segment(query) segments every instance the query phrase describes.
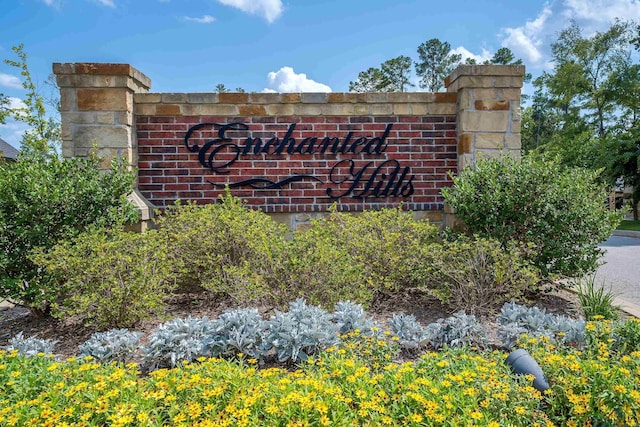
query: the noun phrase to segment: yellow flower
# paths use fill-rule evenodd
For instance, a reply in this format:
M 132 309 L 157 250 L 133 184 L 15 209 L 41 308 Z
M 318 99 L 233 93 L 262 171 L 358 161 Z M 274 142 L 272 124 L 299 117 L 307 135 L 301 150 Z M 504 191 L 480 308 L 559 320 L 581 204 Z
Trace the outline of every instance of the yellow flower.
M 413 422 L 418 423 L 422 422 L 423 418 L 420 414 L 410 414 L 408 418 L 410 422 Z
M 482 418 L 483 417 L 482 413 L 478 412 L 479 411 L 474 411 L 469 414 L 470 417 L 476 420 L 478 420 Z

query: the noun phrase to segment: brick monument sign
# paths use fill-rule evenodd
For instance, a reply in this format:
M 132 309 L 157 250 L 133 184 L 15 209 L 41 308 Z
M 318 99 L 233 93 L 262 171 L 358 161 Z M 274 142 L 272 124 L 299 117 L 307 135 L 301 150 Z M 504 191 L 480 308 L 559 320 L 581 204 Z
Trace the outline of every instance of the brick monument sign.
M 128 64 L 77 63 L 53 65 L 61 93 L 63 156 L 84 157 L 95 147 L 106 163 L 115 156 L 125 156 L 138 173 L 136 200 L 143 212 L 143 219 L 150 219 L 153 208 L 164 208 L 179 199 L 212 204 L 228 185 L 232 193 L 295 228 L 335 204 L 339 210 L 352 211 L 402 205 L 418 214 L 442 222 L 443 200 L 439 190 L 452 184 L 450 175 L 474 163 L 477 158 L 520 154 L 520 92 L 524 71 L 524 66 L 461 65 L 444 81 L 448 92 L 438 93 L 149 93 L 150 79 Z

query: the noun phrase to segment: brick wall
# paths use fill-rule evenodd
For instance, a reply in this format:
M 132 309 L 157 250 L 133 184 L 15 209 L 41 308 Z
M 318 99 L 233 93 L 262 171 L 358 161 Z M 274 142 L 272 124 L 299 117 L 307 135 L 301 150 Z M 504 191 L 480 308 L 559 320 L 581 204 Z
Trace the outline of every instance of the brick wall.
M 207 203 L 215 201 L 226 185 L 252 179 L 267 179 L 273 182 L 281 182 L 295 176 L 306 175 L 303 180 L 286 184 L 279 189 L 262 189 L 266 184 L 261 181 L 254 184 L 260 189 L 246 185 L 232 189 L 232 193 L 267 212 L 323 212 L 336 201 L 340 210 L 354 211 L 396 205 L 402 201 L 408 209 L 422 211 L 441 210 L 443 202 L 440 189 L 451 184 L 448 174 L 457 168 L 455 115 L 407 116 L 277 116 L 228 117 L 216 116 L 139 116 L 136 120 L 138 148 L 139 190 L 156 207 L 164 207 L 179 199 Z M 185 142 L 185 134 L 195 124 L 208 122 L 223 124 L 238 122 L 246 124 L 249 129 L 225 133 L 233 137 L 231 142 L 240 147 L 240 153 L 232 164 L 214 171 L 200 163 L 197 152 L 190 151 Z M 207 126 L 189 136 L 189 146 L 202 145 L 218 136 L 219 127 Z M 236 149 L 231 147 L 216 153 L 213 165 L 222 165 L 236 157 Z M 294 138 L 295 144 L 279 154 L 275 142 L 263 153 L 266 142 L 275 137 L 281 143 L 288 135 L 288 143 Z M 378 154 L 374 148 L 386 136 Z M 313 144 L 308 140 L 300 147 L 305 138 L 316 138 Z M 329 144 L 322 144 L 323 138 L 332 138 Z M 337 153 L 330 152 L 337 140 Z M 366 144 L 376 137 L 376 144 Z
M 520 95 L 525 69 L 520 65 L 460 65 L 445 80 L 446 93 L 297 93 L 290 94 L 234 93 L 148 93 L 152 81 L 129 64 L 77 63 L 57 63 L 52 65 L 61 91 L 62 152 L 65 157 L 85 157 L 96 147 L 106 169 L 112 157 L 124 156 L 139 170 L 138 185 L 131 197 L 141 211 L 143 221 L 150 221 L 155 207 L 164 207 L 179 198 L 205 203 L 214 202 L 223 185 L 245 181 L 246 185 L 231 189 L 232 193 L 245 199 L 295 228 L 324 211 L 336 201 L 340 209 L 352 211 L 398 205 L 401 201 L 418 216 L 455 225 L 451 210 L 444 204 L 439 190 L 451 184 L 447 173 L 474 166 L 479 158 L 520 157 Z M 275 149 L 275 142 L 293 138 L 299 145 L 306 138 L 315 138 L 315 144 L 326 138 L 346 139 L 349 135 L 352 142 L 359 141 L 354 151 L 320 152 L 308 148 L 309 139 L 299 153 Z M 206 144 L 217 137 L 217 127 L 201 127 L 190 135 L 188 144 L 183 140 L 191 127 L 213 121 L 220 126 L 241 123 L 227 133 L 231 140 Z M 246 149 L 247 138 L 259 138 L 271 148 L 256 152 Z M 388 133 L 377 151 L 363 139 L 381 138 L 388 128 Z M 253 188 L 287 180 L 279 189 Z M 200 152 L 195 145 L 208 147 Z

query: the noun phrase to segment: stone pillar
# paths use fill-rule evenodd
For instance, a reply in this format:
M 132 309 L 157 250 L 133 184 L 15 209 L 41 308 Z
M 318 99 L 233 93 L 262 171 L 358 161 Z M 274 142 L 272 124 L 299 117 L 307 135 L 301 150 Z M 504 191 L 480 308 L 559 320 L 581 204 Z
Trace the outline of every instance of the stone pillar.
M 61 94 L 62 144 L 62 153 L 64 157 L 87 157 L 90 152 L 95 149 L 100 157 L 104 159 L 103 168 L 107 168 L 112 158 L 116 156 L 124 156 L 133 168 L 137 166 L 136 140 L 133 111 L 133 93 L 147 93 L 152 83 L 149 78 L 128 64 L 90 63 L 54 63 L 53 68 Z
M 458 172 L 467 167 L 473 167 L 479 159 L 497 158 L 504 155 L 519 159 L 521 155 L 521 124 L 520 101 L 525 69 L 524 65 L 460 65 L 444 81 L 448 92 L 457 93 L 457 120 Z M 465 229 L 464 223 L 458 218 L 451 207 L 445 204 L 443 222 L 445 226 L 458 230 Z
M 521 128 L 520 99 L 525 69 L 524 65 L 460 65 L 445 80 L 447 92 L 457 92 L 458 171 L 473 165 L 481 158 L 494 158 L 503 155 L 520 158 L 521 142 L 520 134 Z
M 102 158 L 101 169 L 108 170 L 112 159 L 116 157 L 124 157 L 132 168 L 137 167 L 137 148 L 134 115 L 134 93 L 147 93 L 152 83 L 149 78 L 128 64 L 94 63 L 53 63 L 53 71 L 60 89 L 62 153 L 63 157 L 87 157 L 93 150 Z M 129 198 L 140 209 L 142 222 L 140 228 L 145 228 L 153 213 L 153 207 L 135 190 Z

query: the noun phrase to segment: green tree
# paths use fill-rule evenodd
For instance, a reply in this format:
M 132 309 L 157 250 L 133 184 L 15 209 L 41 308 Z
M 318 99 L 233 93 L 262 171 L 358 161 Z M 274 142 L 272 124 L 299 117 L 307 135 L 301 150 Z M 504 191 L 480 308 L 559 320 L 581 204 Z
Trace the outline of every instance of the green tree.
M 411 58 L 402 55 L 395 58 L 393 58 L 382 63 L 381 70 L 390 92 L 404 92 L 409 87 L 415 86 L 410 82 L 412 62 Z
M 225 84 L 220 83 L 217 83 L 215 87 L 215 92 L 220 93 L 226 93 L 231 91 L 224 85 Z
M 612 187 L 622 183 L 633 188 L 633 205 L 637 207 L 638 197 L 637 161 L 636 130 L 640 109 L 640 67 L 630 53 L 637 41 L 633 36 L 636 27 L 627 22 L 617 20 L 605 31 L 596 33 L 588 38 L 584 36 L 580 27 L 574 23 L 560 33 L 557 41 L 552 44 L 554 67 L 553 71 L 545 73 L 533 82 L 536 89 L 532 104 L 523 112 L 523 147 L 527 150 L 533 149 L 545 158 L 555 158 L 565 165 L 604 169 L 600 177 Z
M 451 52 L 451 45 L 447 42 L 443 42 L 436 38 L 433 38 L 421 44 L 418 48 L 419 61 L 415 65 L 417 75 L 421 78 L 419 84 L 420 88 L 425 88 L 432 92 L 436 92 L 443 87 L 444 80 L 460 62 L 462 57 L 460 54 L 455 54 Z
M 627 66 L 630 53 L 630 42 L 629 24 L 621 21 L 616 21 L 606 32 L 599 32 L 588 38 L 584 37 L 580 27 L 575 23 L 561 32 L 557 41 L 551 45 L 555 63 L 555 74 L 549 74 L 547 84 L 551 92 L 565 104 L 567 111 L 571 108 L 587 111 L 586 117 L 594 127 L 598 137 L 604 137 L 616 112 L 614 95 L 616 91 L 614 76 Z
M 387 87 L 387 83 L 381 68 L 370 67 L 368 70 L 360 72 L 357 79 L 349 83 L 349 92 L 388 92 Z
M 383 62 L 379 68 L 371 67 L 367 70 L 359 73 L 357 80 L 349 82 L 349 92 L 403 92 L 409 87 L 415 86 L 410 82 L 412 61 L 411 58 L 402 55 Z
M 5 63 L 18 69 L 23 79 L 22 85 L 26 92 L 26 96 L 23 101 L 26 107 L 9 109 L 9 113 L 15 120 L 23 122 L 29 125 L 29 129 L 24 133 L 21 143 L 21 151 L 25 153 L 29 153 L 33 152 L 47 155 L 56 151 L 60 146 L 61 141 L 60 134 L 60 122 L 51 117 L 48 117 L 43 97 L 39 94 L 36 85 L 33 81 L 27 66 L 27 54 L 24 50 L 23 43 L 12 48 L 19 60 L 6 59 Z
M 522 59 L 517 59 L 516 61 L 514 54 L 509 48 L 505 47 L 500 47 L 496 52 L 491 59 L 485 63 L 492 64 L 508 65 L 513 64 L 522 64 Z

